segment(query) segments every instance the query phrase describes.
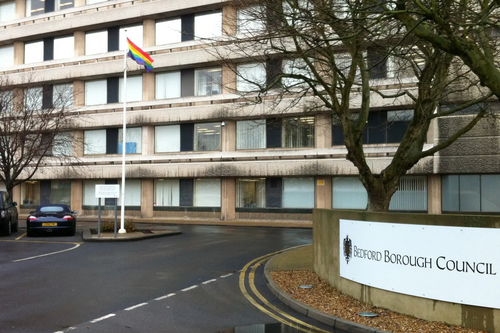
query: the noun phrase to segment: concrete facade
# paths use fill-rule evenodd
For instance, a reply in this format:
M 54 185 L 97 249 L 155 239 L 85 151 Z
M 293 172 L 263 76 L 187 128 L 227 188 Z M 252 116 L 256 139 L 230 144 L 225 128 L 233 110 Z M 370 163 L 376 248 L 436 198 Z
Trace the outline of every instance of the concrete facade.
M 216 53 L 221 52 L 236 63 L 245 62 L 234 52 L 197 39 L 156 45 L 157 37 L 166 32 L 157 31 L 157 24 L 166 19 L 177 19 L 205 13 L 220 13 L 222 24 L 221 37 L 237 34 L 237 10 L 229 1 L 211 0 L 179 1 L 136 1 L 124 0 L 87 5 L 83 0 L 76 1 L 73 8 L 26 17 L 26 1 L 16 0 L 16 18 L 10 21 L 0 22 L 0 45 L 14 45 L 14 66 L 0 69 L 1 74 L 18 89 L 29 77 L 30 83 L 42 85 L 71 84 L 73 88 L 73 112 L 77 119 L 71 134 L 73 159 L 64 162 L 48 159 L 32 180 L 40 184 L 46 182 L 55 189 L 63 183 L 69 186 L 71 208 L 81 211 L 82 218 L 96 218 L 96 208 L 88 192 L 94 181 L 115 183 L 121 179 L 121 153 L 88 153 L 88 136 L 93 131 L 115 132 L 121 130 L 123 104 L 114 100 L 104 104 L 86 105 L 90 92 L 85 90 L 89 81 L 115 79 L 123 76 L 123 50 L 86 55 L 86 39 L 89 33 L 133 26 L 142 26 L 142 47 L 154 60 L 154 70 L 146 74 L 142 67 L 128 59 L 128 77 L 142 77 L 142 100 L 127 102 L 127 127 L 140 128 L 140 152 L 127 154 L 126 177 L 134 181 L 138 194 L 126 212 L 128 218 L 165 220 L 186 219 L 221 221 L 236 220 L 267 220 L 311 222 L 313 208 L 335 208 L 338 182 L 343 177 L 356 177 L 357 171 L 347 159 L 344 145 L 333 145 L 334 132 L 331 114 L 323 110 L 303 115 L 304 106 L 314 100 L 306 97 L 292 109 L 271 108 L 269 104 L 247 105 L 237 91 L 236 64 L 219 65 Z M 409 190 L 426 196 L 417 211 L 439 214 L 443 213 L 443 196 L 449 195 L 448 187 L 442 187 L 450 175 L 500 175 L 499 124 L 484 120 L 462 138 L 439 154 L 422 160 L 409 171 L 409 176 L 419 177 L 419 188 L 409 186 Z M 259 121 L 277 119 L 289 119 L 308 116 L 313 123 L 313 143 L 302 147 L 255 148 L 249 149 L 239 147 L 239 126 L 246 120 Z M 158 151 L 158 131 L 163 126 L 196 126 L 209 123 L 220 129 L 220 149 L 199 152 L 195 148 L 170 152 Z M 197 96 L 190 80 L 192 92 L 169 98 L 157 98 L 157 75 L 178 71 L 196 83 L 195 70 L 221 66 L 221 93 Z M 25 64 L 25 43 L 73 35 L 74 57 Z M 192 191 L 189 205 L 159 203 L 158 197 L 167 198 L 166 192 L 160 193 L 160 182 L 171 180 L 197 182 L 199 186 L 182 184 Z M 435 120 L 428 131 L 426 149 L 447 138 L 471 116 L 465 115 Z M 365 147 L 367 159 L 376 174 L 389 164 L 398 144 L 370 144 Z M 411 109 L 411 99 L 383 99 L 374 93 L 372 100 L 376 110 Z M 283 190 L 276 202 L 246 202 L 245 191 L 262 201 L 257 192 L 267 192 L 275 181 Z M 207 207 L 196 203 L 197 189 L 208 189 L 211 185 L 218 192 L 219 202 Z M 297 180 L 303 181 L 311 198 L 303 207 L 293 197 Z M 15 195 L 23 215 L 34 208 L 26 204 L 28 189 L 16 188 Z M 384 79 L 375 83 L 385 86 L 388 94 L 395 91 L 396 82 Z M 354 109 L 360 106 L 360 96 L 354 95 L 350 103 Z M 207 202 L 210 196 L 199 195 Z M 211 179 L 219 183 L 209 185 Z

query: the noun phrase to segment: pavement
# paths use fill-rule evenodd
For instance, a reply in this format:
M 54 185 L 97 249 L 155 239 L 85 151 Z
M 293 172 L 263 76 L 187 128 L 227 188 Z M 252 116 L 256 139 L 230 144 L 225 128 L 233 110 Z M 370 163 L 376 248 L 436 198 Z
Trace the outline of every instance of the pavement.
M 269 288 L 276 297 L 287 306 L 302 314 L 319 321 L 333 328 L 334 331 L 345 331 L 353 333 L 384 333 L 384 331 L 362 325 L 340 318 L 332 316 L 304 304 L 294 299 L 287 293 L 280 289 L 271 277 L 271 271 L 298 270 L 313 270 L 313 249 L 312 245 L 308 245 L 290 249 L 272 257 L 266 264 L 264 270 L 265 277 Z M 83 229 L 83 240 L 97 242 L 130 241 L 137 241 L 155 237 L 167 237 L 181 234 L 180 228 L 174 226 L 162 225 L 155 223 L 148 224 L 144 223 L 139 223 L 139 230 L 135 232 L 119 234 L 107 233 L 98 234 L 90 231 L 97 228 L 97 223 L 90 223 L 86 222 L 78 225 Z

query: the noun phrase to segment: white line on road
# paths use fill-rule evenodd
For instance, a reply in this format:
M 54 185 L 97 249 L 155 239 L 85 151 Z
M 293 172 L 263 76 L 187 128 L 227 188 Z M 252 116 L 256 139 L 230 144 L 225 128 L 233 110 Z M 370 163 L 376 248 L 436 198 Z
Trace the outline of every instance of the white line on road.
M 132 306 L 130 307 L 125 309 L 125 311 L 129 311 L 137 308 L 140 307 L 147 305 L 149 303 L 140 303 L 142 304 L 138 304 L 134 306 Z
M 14 262 L 19 262 L 34 259 L 47 256 L 53 255 L 69 251 L 73 250 L 79 247 L 82 244 L 76 244 L 74 247 L 67 249 L 55 252 L 44 254 L 27 258 L 25 258 L 12 261 Z
M 206 281 L 201 284 L 205 284 L 204 285 L 206 284 L 217 281 L 216 279 L 213 279 Z
M 234 274 L 232 273 L 228 274 L 225 275 L 219 277 L 224 278 L 225 278 L 230 276 Z
M 157 301 L 164 299 L 177 295 L 174 293 L 170 293 L 170 294 L 159 297 L 154 300 L 158 300 Z
M 90 322 L 90 323 L 94 323 L 110 318 L 115 316 L 115 314 L 108 314 L 108 315 L 95 319 L 91 321 Z
M 180 290 L 182 291 L 185 292 L 183 291 L 188 291 L 194 289 L 198 287 L 198 285 L 193 285 L 193 286 Z

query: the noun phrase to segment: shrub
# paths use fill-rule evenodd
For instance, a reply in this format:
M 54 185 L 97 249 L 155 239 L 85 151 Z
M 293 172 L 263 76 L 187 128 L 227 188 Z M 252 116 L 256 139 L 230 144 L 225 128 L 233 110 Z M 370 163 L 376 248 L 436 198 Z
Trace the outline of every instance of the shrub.
M 101 232 L 114 232 L 114 221 L 110 221 L 112 222 L 105 222 L 101 224 Z M 136 231 L 137 229 L 134 223 L 129 221 L 125 221 L 124 226 L 124 227 L 127 232 L 127 233 Z M 117 230 L 121 229 L 120 228 L 120 223 L 118 220 L 117 225 Z

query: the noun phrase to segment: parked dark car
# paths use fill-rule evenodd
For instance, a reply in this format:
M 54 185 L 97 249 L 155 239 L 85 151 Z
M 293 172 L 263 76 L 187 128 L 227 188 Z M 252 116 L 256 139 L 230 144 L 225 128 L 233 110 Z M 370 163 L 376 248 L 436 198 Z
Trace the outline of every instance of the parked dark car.
M 65 231 L 70 235 L 75 235 L 76 229 L 76 217 L 77 211 L 72 211 L 66 204 L 42 204 L 37 207 L 36 211 L 31 211 L 26 223 L 28 237 L 32 237 L 35 232 L 44 232 L 49 233 L 57 231 Z
M 16 207 L 17 203 L 12 201 L 10 196 L 7 191 L 0 191 L 0 234 L 8 236 L 13 232 L 17 232 L 18 228 L 18 211 Z

